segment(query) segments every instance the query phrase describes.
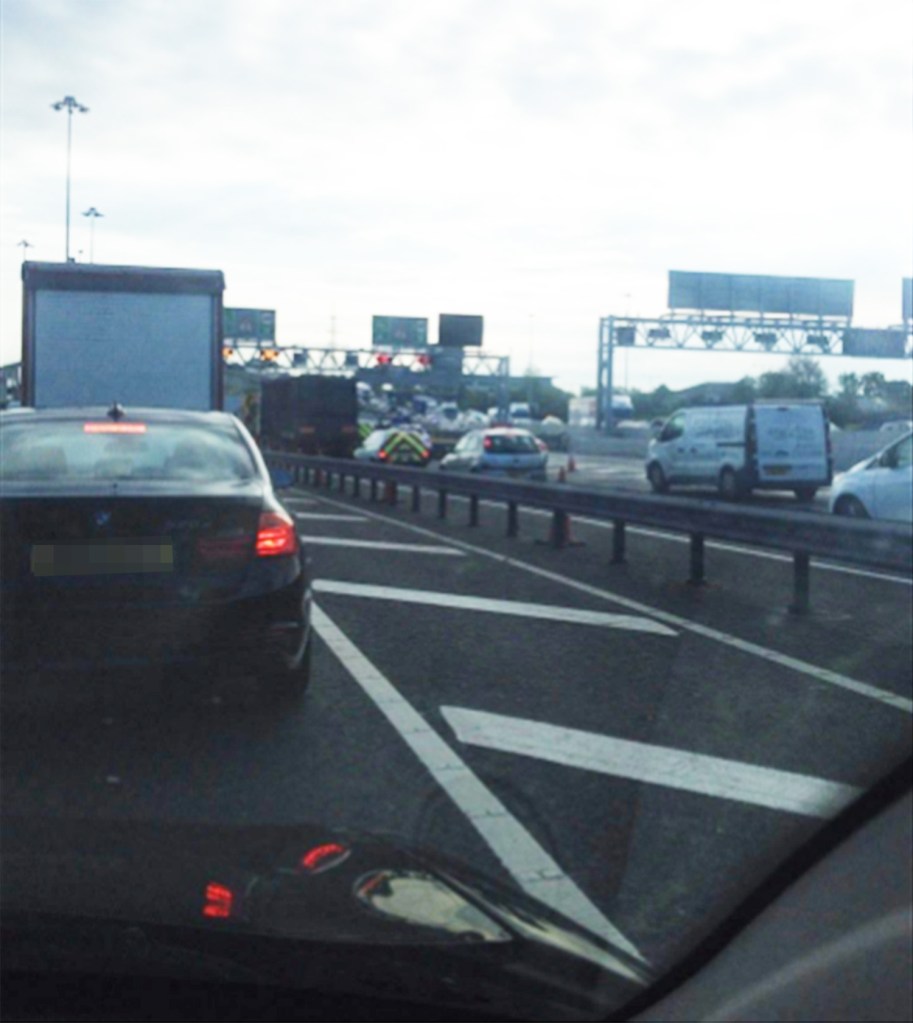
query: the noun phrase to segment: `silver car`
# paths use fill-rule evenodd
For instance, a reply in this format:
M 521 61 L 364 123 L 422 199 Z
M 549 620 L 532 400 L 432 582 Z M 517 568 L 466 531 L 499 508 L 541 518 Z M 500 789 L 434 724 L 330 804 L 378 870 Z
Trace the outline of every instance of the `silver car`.
M 547 462 L 548 456 L 540 447 L 532 433 L 527 430 L 510 428 L 493 428 L 485 430 L 474 430 L 464 435 L 458 442 L 453 451 L 442 460 L 440 468 L 445 471 L 465 471 L 546 481 Z

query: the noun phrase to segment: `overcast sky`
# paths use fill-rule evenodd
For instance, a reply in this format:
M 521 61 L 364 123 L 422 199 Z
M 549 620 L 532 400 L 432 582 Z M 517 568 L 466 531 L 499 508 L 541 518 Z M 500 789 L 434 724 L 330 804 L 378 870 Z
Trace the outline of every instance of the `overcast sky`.
M 30 241 L 29 259 L 63 261 L 67 116 L 50 105 L 69 93 L 91 110 L 73 117 L 71 254 L 90 259 L 89 206 L 100 209 L 93 250 L 96 262 L 222 269 L 227 279 L 226 305 L 276 309 L 279 342 L 368 347 L 372 314 L 429 316 L 434 340 L 438 312 L 484 314 L 486 350 L 511 356 L 514 372 L 533 365 L 572 389 L 594 384 L 599 317 L 610 314 L 660 315 L 666 308 L 668 269 L 854 278 L 857 325 L 884 326 L 899 323 L 901 278 L 913 275 L 913 8 L 911 0 L 329 0 L 0 0 L 2 16 L 2 262 L 0 266 L 0 361 L 19 359 L 21 240 Z M 616 380 L 643 389 L 738 377 L 780 367 L 786 358 L 633 351 L 617 358 Z M 873 369 L 909 379 L 910 363 L 823 359 L 828 375 Z

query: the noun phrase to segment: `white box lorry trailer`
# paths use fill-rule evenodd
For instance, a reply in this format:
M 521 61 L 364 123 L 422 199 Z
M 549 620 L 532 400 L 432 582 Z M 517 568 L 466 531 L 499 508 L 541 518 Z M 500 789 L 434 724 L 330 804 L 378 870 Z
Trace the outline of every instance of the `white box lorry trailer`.
M 22 405 L 45 407 L 109 405 L 164 407 L 200 410 L 221 409 L 223 404 L 222 305 L 224 277 L 221 271 L 27 261 L 23 265 Z

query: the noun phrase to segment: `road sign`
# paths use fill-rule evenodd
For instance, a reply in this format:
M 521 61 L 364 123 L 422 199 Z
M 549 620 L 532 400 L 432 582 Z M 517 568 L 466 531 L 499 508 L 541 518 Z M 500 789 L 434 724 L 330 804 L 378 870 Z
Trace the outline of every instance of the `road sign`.
M 669 271 L 669 309 L 686 309 L 699 311 L 754 312 L 795 316 L 852 317 L 854 282 L 847 280 L 736 274 Z
M 372 344 L 376 346 L 398 348 L 418 348 L 428 346 L 428 318 L 379 316 L 375 315 L 372 319 Z
M 224 308 L 223 313 L 223 337 L 232 340 L 253 340 L 261 342 L 275 342 L 275 310 L 233 308 Z
M 843 338 L 843 354 L 853 356 L 902 359 L 905 355 L 906 340 L 904 331 L 897 329 L 883 329 L 853 328 L 845 331 Z
M 482 345 L 483 323 L 483 317 L 476 315 L 440 314 L 439 321 L 439 333 L 438 342 L 439 346 L 454 348 L 477 347 Z

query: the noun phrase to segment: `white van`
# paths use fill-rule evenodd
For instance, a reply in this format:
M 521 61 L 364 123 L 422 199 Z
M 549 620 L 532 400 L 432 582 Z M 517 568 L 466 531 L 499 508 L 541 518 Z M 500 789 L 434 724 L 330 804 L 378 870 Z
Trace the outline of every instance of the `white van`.
M 832 462 L 828 422 L 821 402 L 783 401 L 760 401 L 750 405 L 682 409 L 668 419 L 657 436 L 649 443 L 646 465 L 647 478 L 655 492 L 664 493 L 673 485 L 714 485 L 724 499 L 735 499 L 755 489 L 792 490 L 800 500 L 811 501 L 819 487 L 829 486 L 832 479 Z

